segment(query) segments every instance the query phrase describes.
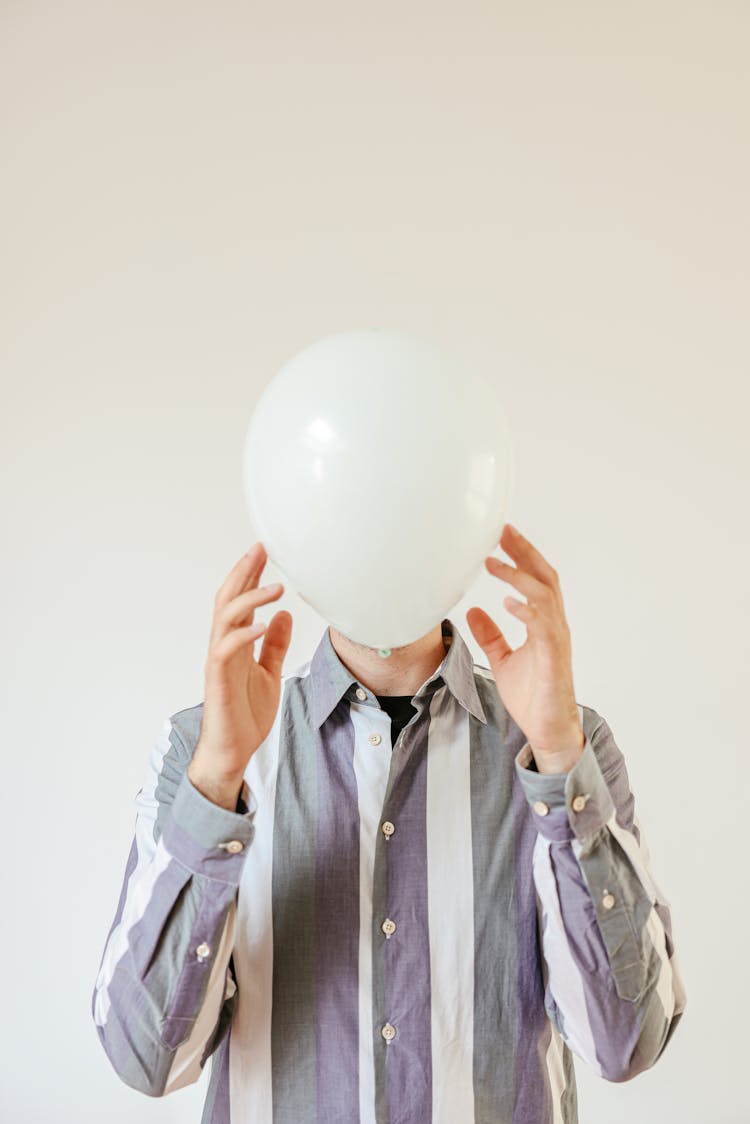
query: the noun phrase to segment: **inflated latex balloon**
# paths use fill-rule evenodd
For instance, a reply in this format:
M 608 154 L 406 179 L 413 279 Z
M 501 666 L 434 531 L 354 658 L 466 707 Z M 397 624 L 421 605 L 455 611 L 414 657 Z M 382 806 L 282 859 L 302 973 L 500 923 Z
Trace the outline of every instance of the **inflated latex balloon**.
M 313 343 L 287 361 L 265 387 L 254 410 L 243 447 L 243 487 L 250 517 L 268 554 L 293 589 L 329 623 L 352 640 L 383 651 L 411 643 L 433 629 L 469 589 L 498 540 L 504 523 L 514 470 L 513 452 L 496 373 L 480 372 L 433 343 L 400 332 L 374 329 L 340 332 Z

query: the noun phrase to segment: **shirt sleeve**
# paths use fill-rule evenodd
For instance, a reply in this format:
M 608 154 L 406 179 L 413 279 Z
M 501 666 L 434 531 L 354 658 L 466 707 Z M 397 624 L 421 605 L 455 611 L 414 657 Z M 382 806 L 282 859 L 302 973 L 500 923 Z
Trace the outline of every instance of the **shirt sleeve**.
M 578 705 L 586 740 L 580 757 L 568 773 L 546 774 L 531 771 L 532 750 L 528 740 L 515 757 L 515 767 L 538 832 L 533 854 L 533 874 L 536 890 L 542 949 L 545 1007 L 552 1023 L 570 1048 L 600 1076 L 615 1083 L 629 1080 L 655 1064 L 673 1034 L 686 1006 L 686 994 L 674 946 L 671 906 L 654 879 L 643 828 L 638 819 L 624 759 L 607 722 L 592 709 Z
M 114 920 L 107 936 L 90 1006 L 101 1043 L 114 1069 L 126 1084 L 156 1098 L 198 1080 L 206 1061 L 226 1033 L 238 999 L 232 961 L 238 888 L 247 849 L 252 843 L 257 800 L 244 780 L 235 813 L 205 798 L 189 780 L 186 769 L 192 754 L 169 717 L 153 744 L 143 785 L 135 797 L 136 815 L 135 828 Z

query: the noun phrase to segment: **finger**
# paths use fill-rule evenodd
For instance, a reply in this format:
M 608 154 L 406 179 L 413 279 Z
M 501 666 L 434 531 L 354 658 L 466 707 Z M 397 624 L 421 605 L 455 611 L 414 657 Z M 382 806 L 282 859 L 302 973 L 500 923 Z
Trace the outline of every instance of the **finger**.
M 249 590 L 239 595 L 226 605 L 216 612 L 217 637 L 237 625 L 244 625 L 253 623 L 255 609 L 262 605 L 276 600 L 283 595 L 284 589 L 282 582 L 277 582 Z
M 269 624 L 264 637 L 260 655 L 257 662 L 276 678 L 280 677 L 284 660 L 290 643 L 292 631 L 292 615 L 286 610 L 281 610 L 274 615 Z
M 252 625 L 235 629 L 226 634 L 220 643 L 213 648 L 209 657 L 209 664 L 222 665 L 240 650 L 256 641 L 267 627 L 265 622 L 256 622 Z
M 237 562 L 217 592 L 215 599 L 215 606 L 219 607 L 226 604 L 243 591 L 257 586 L 262 572 L 267 560 L 267 553 L 262 542 L 258 541 Z
M 485 653 L 489 661 L 491 669 L 495 672 L 506 657 L 512 653 L 512 649 L 497 625 L 485 611 L 478 607 L 473 607 L 467 613 L 467 621 L 476 640 Z
M 506 523 L 500 536 L 499 544 L 513 560 L 518 563 L 530 574 L 545 584 L 555 586 L 558 582 L 558 574 L 544 557 L 512 524 Z
M 529 599 L 542 599 L 551 595 L 551 591 L 549 586 L 519 567 L 511 566 L 491 554 L 485 561 L 485 565 L 488 571 L 511 585 Z
M 509 596 L 503 599 L 503 604 L 506 609 L 529 626 L 534 623 L 539 619 L 539 611 L 536 605 L 525 603 L 515 598 Z

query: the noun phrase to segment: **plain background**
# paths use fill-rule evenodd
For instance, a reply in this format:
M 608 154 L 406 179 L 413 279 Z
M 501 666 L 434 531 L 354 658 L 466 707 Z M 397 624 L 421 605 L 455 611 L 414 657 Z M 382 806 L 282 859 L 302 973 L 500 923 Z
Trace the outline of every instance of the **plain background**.
M 656 1067 L 623 1086 L 602 1081 L 577 1061 L 581 1124 L 736 1124 L 750 1119 L 747 1079 L 747 981 L 748 521 L 749 12 L 745 2 L 353 3 L 5 1 L 0 6 L 2 137 L 2 669 L 3 988 L 1 1118 L 20 1124 L 199 1120 L 206 1082 L 154 1101 L 120 1083 L 101 1049 L 91 1015 L 91 991 L 118 897 L 134 823 L 134 801 L 161 718 L 200 701 L 214 592 L 255 535 L 243 503 L 240 445 L 259 392 L 285 360 L 320 337 L 347 328 L 391 327 L 443 341 L 472 361 L 494 364 L 514 435 L 518 476 L 508 516 L 559 570 L 572 638 L 577 699 L 607 717 L 626 759 L 656 878 L 669 898 L 689 1003 L 681 1025 Z M 450 614 L 482 664 L 464 615 L 473 603 L 491 611 L 516 647 L 526 631 L 500 604 L 512 588 L 484 574 Z M 289 670 L 310 656 L 326 624 L 290 591 L 281 602 L 295 614 Z M 451 434 L 435 434 L 435 457 Z

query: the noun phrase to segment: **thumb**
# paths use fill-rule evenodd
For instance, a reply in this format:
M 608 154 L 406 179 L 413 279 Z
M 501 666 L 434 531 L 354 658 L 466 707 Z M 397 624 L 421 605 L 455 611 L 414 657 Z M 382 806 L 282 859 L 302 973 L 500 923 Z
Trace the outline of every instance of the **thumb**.
M 485 611 L 475 606 L 467 612 L 467 621 L 474 637 L 487 656 L 492 672 L 496 673 L 499 669 L 502 662 L 513 650 L 508 643 L 499 627 Z

